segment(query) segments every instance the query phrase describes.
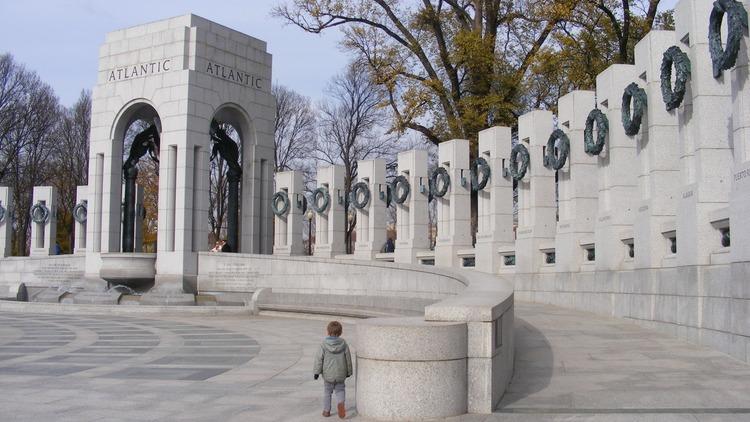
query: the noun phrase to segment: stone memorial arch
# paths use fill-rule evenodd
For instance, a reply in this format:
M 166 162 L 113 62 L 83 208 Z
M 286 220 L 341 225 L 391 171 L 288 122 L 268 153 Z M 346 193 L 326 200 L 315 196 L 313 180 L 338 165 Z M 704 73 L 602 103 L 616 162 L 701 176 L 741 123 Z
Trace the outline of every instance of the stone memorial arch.
M 236 131 L 241 154 L 237 160 L 241 170 L 234 185 L 236 192 L 236 214 L 228 213 L 230 247 L 233 252 L 254 253 L 271 253 L 273 236 L 270 203 L 272 191 L 274 98 L 271 93 L 271 55 L 266 52 L 266 43 L 197 16 L 190 14 L 108 33 L 100 51 L 98 82 L 93 92 L 89 179 L 89 221 L 87 225 L 86 276 L 91 279 L 102 278 L 110 282 L 154 279 L 156 291 L 195 291 L 199 251 L 208 251 L 209 174 L 210 158 L 227 159 L 221 148 L 214 148 L 218 143 L 211 123 L 228 124 Z M 128 157 L 140 154 L 140 159 L 158 159 L 158 191 L 157 244 L 155 254 L 134 253 L 132 235 L 134 212 L 131 206 L 133 193 L 128 187 Z M 125 132 L 138 119 L 150 126 L 140 136 L 147 151 L 123 151 Z

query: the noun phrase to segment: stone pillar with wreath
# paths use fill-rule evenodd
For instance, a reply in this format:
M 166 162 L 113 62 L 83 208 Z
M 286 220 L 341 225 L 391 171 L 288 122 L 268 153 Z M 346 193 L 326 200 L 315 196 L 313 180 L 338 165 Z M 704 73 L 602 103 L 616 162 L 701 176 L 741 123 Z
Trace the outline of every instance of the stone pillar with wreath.
M 386 162 L 381 159 L 373 159 L 358 162 L 357 166 L 358 178 L 357 182 L 353 184 L 350 196 L 350 203 L 356 214 L 356 241 L 354 251 L 355 258 L 368 260 L 373 259 L 380 251 L 386 241 L 386 210 L 392 199 L 390 186 L 386 181 Z
M 435 266 L 458 267 L 463 264 L 458 251 L 472 249 L 471 216 L 471 209 L 470 144 L 468 140 L 457 139 L 440 143 L 438 147 L 438 166 L 430 177 L 431 192 L 437 203 L 437 232 L 435 248 Z
M 597 156 L 586 152 L 585 147 L 586 129 L 592 109 L 598 111 L 594 91 L 575 90 L 558 99 L 558 129 L 552 132 L 547 142 L 546 151 L 548 171 L 557 173 L 558 187 L 558 206 L 559 220 L 556 227 L 555 246 L 555 256 L 556 270 L 560 272 L 575 272 L 585 269 L 593 269 L 595 254 L 593 237 L 597 210 L 598 175 Z M 602 132 L 605 125 L 599 125 L 598 132 Z
M 679 186 L 679 159 L 677 110 L 683 102 L 687 82 L 691 76 L 690 61 L 687 55 L 677 44 L 674 31 L 651 31 L 635 46 L 635 60 L 636 72 L 644 80 L 643 88 L 649 100 L 644 115 L 644 123 L 636 147 L 636 156 L 640 167 L 638 171 L 639 176 L 637 206 L 635 210 L 633 235 L 635 268 L 652 268 L 662 266 L 673 266 L 675 261 L 671 243 L 675 222 L 677 197 L 664 193 L 676 191 Z
M 544 167 L 544 157 L 550 135 L 554 130 L 552 112 L 545 110 L 535 110 L 518 117 L 518 143 L 511 152 L 510 171 L 517 182 L 518 192 L 518 224 L 516 234 L 516 272 L 521 273 L 539 272 L 544 267 L 554 270 L 554 238 L 556 229 L 555 174 Z
M 683 101 L 677 109 L 679 128 L 680 179 L 677 188 L 675 236 L 676 261 L 679 266 L 711 264 L 713 254 L 723 248 L 721 232 L 708 222 L 720 217 L 715 214 L 728 208 L 733 165 L 732 130 L 737 115 L 732 116 L 731 68 L 735 65 L 740 42 L 745 31 L 742 27 L 746 19 L 741 4 L 733 0 L 704 1 L 692 0 L 681 0 L 675 7 L 675 36 L 678 46 L 689 58 L 691 75 L 686 81 L 686 91 Z M 729 32 L 722 35 L 723 22 L 728 24 Z M 726 47 L 722 41 L 722 37 L 727 38 Z M 680 66 L 676 60 L 672 67 Z M 680 86 L 675 86 L 677 93 Z
M 85 254 L 86 252 L 87 238 L 86 240 L 87 232 L 88 206 L 88 186 L 77 186 L 76 191 L 76 201 L 72 211 L 72 214 L 74 222 L 74 231 L 73 254 Z
M 600 270 L 616 270 L 632 267 L 633 223 L 634 210 L 632 205 L 637 199 L 637 161 L 635 161 L 637 140 L 635 136 L 639 134 L 646 105 L 644 92 L 635 82 L 637 77 L 634 65 L 616 64 L 609 67 L 597 76 L 596 96 L 598 108 L 606 119 L 602 119 L 598 112 L 592 111 L 589 117 L 585 131 L 585 145 L 587 150 L 598 151 L 597 164 L 598 196 L 594 238 L 595 246 L 595 269 Z M 603 129 L 606 125 L 606 137 L 600 138 Z M 588 129 L 592 128 L 598 131 L 597 137 Z
M 428 251 L 430 246 L 428 209 L 429 189 L 428 164 L 429 158 L 426 150 L 411 150 L 398 153 L 398 166 L 397 173 L 391 183 L 392 199 L 396 207 L 396 233 L 397 237 L 394 254 L 394 262 L 411 264 L 417 262 L 416 253 Z
M 13 195 L 13 191 L 11 187 L 0 187 L 0 258 L 8 257 L 12 255 L 12 241 L 13 211 L 13 205 L 12 201 Z
M 471 189 L 477 192 L 477 230 L 475 252 L 475 264 L 477 270 L 490 273 L 496 273 L 500 267 L 501 257 L 498 253 L 498 248 L 514 249 L 513 216 L 513 181 L 509 174 L 503 170 L 505 164 L 509 161 L 511 149 L 511 129 L 507 127 L 494 127 L 480 132 L 478 138 L 478 155 L 471 165 Z
M 339 164 L 326 167 L 318 168 L 317 175 L 317 188 L 312 192 L 309 205 L 315 213 L 316 222 L 315 233 L 316 237 L 315 242 L 314 257 L 333 258 L 338 255 L 342 255 L 346 253 L 345 235 L 346 219 L 344 204 L 346 195 L 345 186 L 345 168 Z
M 718 227 L 722 235 L 722 245 L 729 247 L 732 242 L 736 245 L 750 245 L 750 225 L 744 224 L 735 224 L 730 232 L 729 221 L 743 221 L 750 212 L 750 115 L 747 111 L 750 103 L 750 38 L 748 27 L 747 13 L 750 9 L 750 0 L 745 0 L 743 10 L 736 6 L 734 8 L 734 24 L 730 24 L 730 30 L 735 32 L 733 39 L 738 35 L 742 35 L 741 40 L 737 43 L 736 50 L 729 50 L 726 55 L 731 55 L 736 51 L 737 59 L 734 67 L 729 71 L 731 76 L 733 107 L 733 133 L 734 165 L 732 181 L 732 191 L 730 197 L 730 216 L 724 227 Z M 741 248 L 737 247 L 731 247 L 730 252 L 732 259 L 733 273 L 740 274 L 750 266 L 750 247 Z M 738 282 L 744 283 L 745 279 L 741 277 L 735 277 Z M 734 237 L 734 242 L 729 241 Z
M 271 206 L 274 216 L 274 240 L 273 255 L 303 255 L 305 251 L 302 237 L 303 225 L 303 218 L 307 210 L 308 205 L 304 192 L 303 173 L 296 171 L 276 172 L 275 179 L 276 190 L 271 201 Z
M 57 211 L 56 213 L 57 199 L 56 188 L 49 186 L 38 186 L 33 188 L 33 192 L 32 205 L 29 211 L 31 223 L 31 241 L 30 256 L 46 256 L 55 254 Z

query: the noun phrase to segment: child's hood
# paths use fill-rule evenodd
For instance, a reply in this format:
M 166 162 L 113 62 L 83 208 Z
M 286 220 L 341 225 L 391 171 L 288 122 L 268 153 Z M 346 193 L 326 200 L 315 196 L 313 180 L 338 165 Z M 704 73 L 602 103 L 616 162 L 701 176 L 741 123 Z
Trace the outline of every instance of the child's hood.
M 323 343 L 323 347 L 329 352 L 335 354 L 342 353 L 346 347 L 346 343 L 344 339 L 340 337 L 326 337 Z

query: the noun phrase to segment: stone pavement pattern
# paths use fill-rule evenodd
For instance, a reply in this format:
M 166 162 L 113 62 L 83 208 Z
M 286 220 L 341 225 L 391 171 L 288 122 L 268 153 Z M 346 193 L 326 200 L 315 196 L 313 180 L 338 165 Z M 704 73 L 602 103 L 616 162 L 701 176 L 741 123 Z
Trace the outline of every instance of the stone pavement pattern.
M 320 416 L 320 383 L 311 378 L 312 357 L 323 334 L 325 320 L 282 318 L 270 314 L 262 317 L 152 317 L 146 318 L 25 314 L 4 312 L 0 314 L 0 408 L 3 421 L 69 421 L 124 420 L 297 421 L 328 420 Z M 473 415 L 450 419 L 456 421 L 546 421 L 550 420 L 615 421 L 750 421 L 750 367 L 723 354 L 676 340 L 624 321 L 550 306 L 516 303 L 517 343 L 516 371 L 500 410 L 492 415 Z M 354 379 L 347 382 L 347 406 L 354 417 Z M 355 327 L 345 322 L 344 337 L 356 347 Z

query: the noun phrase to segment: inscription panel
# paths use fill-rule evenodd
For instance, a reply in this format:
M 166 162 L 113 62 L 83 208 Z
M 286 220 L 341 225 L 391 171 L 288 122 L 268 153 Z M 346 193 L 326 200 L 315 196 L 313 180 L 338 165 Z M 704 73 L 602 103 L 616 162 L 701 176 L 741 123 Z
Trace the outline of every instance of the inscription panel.
M 243 262 L 218 262 L 215 270 L 208 272 L 208 278 L 207 283 L 210 287 L 210 290 L 218 291 L 237 292 L 250 292 L 255 290 L 257 286 L 257 279 L 260 273 L 255 267 Z
M 81 266 L 68 262 L 47 262 L 41 264 L 36 268 L 32 272 L 33 277 L 37 283 L 52 287 L 56 287 L 73 282 L 82 280 L 84 276 L 84 272 Z

